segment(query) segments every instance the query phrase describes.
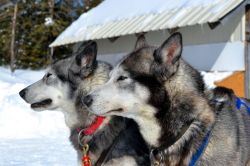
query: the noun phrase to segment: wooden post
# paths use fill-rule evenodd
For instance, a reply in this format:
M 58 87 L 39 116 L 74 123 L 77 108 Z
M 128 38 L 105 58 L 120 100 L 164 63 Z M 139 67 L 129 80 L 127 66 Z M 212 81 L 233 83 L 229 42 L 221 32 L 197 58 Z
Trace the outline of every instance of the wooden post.
M 10 53 L 11 55 L 10 64 L 11 72 L 13 73 L 15 69 L 15 63 L 16 59 L 15 54 L 15 39 L 16 25 L 16 21 L 18 8 L 18 4 L 17 1 L 14 8 L 14 12 L 12 22 L 12 28 L 11 43 Z
M 49 2 L 50 12 L 50 16 L 53 22 L 54 11 L 55 1 L 54 0 L 50 0 Z M 52 47 L 50 48 L 49 49 L 49 63 L 51 64 L 53 61 L 54 48 Z M 50 32 L 52 32 L 52 28 L 54 27 L 50 26 L 49 29 L 50 27 Z M 53 36 L 50 36 L 50 40 L 52 37 Z
M 249 44 L 250 40 L 250 5 L 246 5 L 245 12 L 245 96 L 246 98 L 250 98 L 250 85 L 249 87 L 250 83 L 250 48 Z

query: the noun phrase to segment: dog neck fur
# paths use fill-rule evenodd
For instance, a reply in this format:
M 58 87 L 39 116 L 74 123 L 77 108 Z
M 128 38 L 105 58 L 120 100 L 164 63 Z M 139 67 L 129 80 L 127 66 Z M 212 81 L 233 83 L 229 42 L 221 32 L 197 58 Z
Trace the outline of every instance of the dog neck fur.
M 174 98 L 175 95 L 186 93 L 196 93 L 194 94 L 203 93 L 205 90 L 205 86 L 202 78 L 200 74 L 183 60 L 184 59 L 180 59 L 180 63 L 178 69 L 174 75 L 168 80 L 165 83 L 165 87 L 167 91 L 169 96 Z M 187 71 L 191 72 L 191 76 L 186 74 L 185 75 L 186 71 Z
M 140 116 L 136 116 L 132 117 L 137 123 L 139 125 L 140 131 L 143 137 L 148 144 L 155 147 L 159 146 L 159 144 L 158 140 L 161 134 L 161 128 L 158 123 L 157 119 L 155 117 L 154 113 L 156 112 L 154 108 L 148 105 L 142 105 L 135 109 L 138 109 L 140 114 L 141 114 Z

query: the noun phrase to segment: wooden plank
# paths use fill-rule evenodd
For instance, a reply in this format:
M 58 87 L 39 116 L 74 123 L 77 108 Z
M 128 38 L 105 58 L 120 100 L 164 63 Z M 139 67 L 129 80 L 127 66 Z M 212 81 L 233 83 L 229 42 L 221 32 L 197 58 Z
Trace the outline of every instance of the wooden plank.
M 250 38 L 250 5 L 246 5 L 245 12 L 245 97 L 250 98 L 250 44 L 249 46 Z

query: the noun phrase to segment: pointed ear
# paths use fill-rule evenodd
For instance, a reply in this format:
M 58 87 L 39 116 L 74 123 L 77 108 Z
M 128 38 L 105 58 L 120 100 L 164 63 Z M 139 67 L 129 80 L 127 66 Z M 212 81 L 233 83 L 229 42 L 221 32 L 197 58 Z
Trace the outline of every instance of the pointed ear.
M 85 46 L 81 47 L 77 50 L 75 60 L 78 67 L 79 65 L 80 69 L 80 75 L 81 77 L 85 77 L 89 75 L 94 69 L 95 68 L 97 63 L 96 59 L 97 53 L 97 46 L 96 42 L 92 41 L 89 41 Z
M 169 65 L 173 65 L 180 59 L 182 51 L 182 46 L 183 48 L 182 41 L 182 35 L 179 33 L 175 33 L 169 37 L 156 51 L 154 55 L 155 61 L 157 61 L 162 64 Z
M 148 44 L 144 35 L 143 33 L 142 35 L 138 36 L 135 46 L 134 50 L 136 50 L 145 46 L 148 46 Z
M 92 41 L 90 41 L 90 42 L 86 44 L 82 49 L 81 47 L 77 50 L 76 55 L 76 59 L 75 57 L 76 63 L 76 64 L 82 68 L 85 67 L 90 67 L 96 62 L 97 50 L 97 46 L 96 42 Z

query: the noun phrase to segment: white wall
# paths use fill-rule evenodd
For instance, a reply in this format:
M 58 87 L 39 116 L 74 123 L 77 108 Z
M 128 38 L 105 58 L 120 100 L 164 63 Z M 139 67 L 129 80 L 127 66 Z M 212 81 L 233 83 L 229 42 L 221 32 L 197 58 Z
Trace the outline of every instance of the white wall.
M 197 69 L 199 70 L 206 71 L 243 71 L 244 69 L 244 43 L 242 42 L 233 42 L 231 43 L 225 43 L 207 44 L 199 45 L 185 46 L 183 49 L 183 58 L 189 63 Z M 112 64 L 113 65 L 117 64 L 119 61 L 126 53 L 121 53 L 119 54 L 111 54 L 101 55 L 97 57 L 99 58 L 97 59 L 106 61 Z
M 183 34 L 184 46 L 185 46 L 183 54 L 184 58 L 189 62 L 195 67 L 200 70 L 213 71 L 240 71 L 244 70 L 244 42 L 243 44 L 244 36 L 244 10 L 239 10 L 231 14 L 223 20 L 221 24 L 217 27 L 215 29 L 211 30 L 207 24 L 203 25 L 198 25 L 181 28 L 178 30 Z M 118 38 L 115 42 L 111 42 L 107 39 L 98 40 L 98 51 L 99 55 L 104 55 L 98 58 L 105 59 L 113 64 L 115 64 L 123 55 L 132 51 L 134 47 L 136 40 L 135 35 L 128 35 Z M 148 32 L 146 36 L 148 43 L 152 45 L 160 45 L 170 35 L 166 29 L 162 31 Z
M 245 69 L 244 60 L 244 43 L 242 42 L 234 42 L 230 43 L 220 43 L 212 44 L 198 45 L 188 46 L 184 47 L 183 51 L 183 55 L 184 59 L 197 69 L 205 71 L 242 71 Z

